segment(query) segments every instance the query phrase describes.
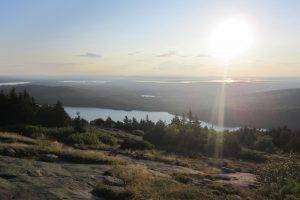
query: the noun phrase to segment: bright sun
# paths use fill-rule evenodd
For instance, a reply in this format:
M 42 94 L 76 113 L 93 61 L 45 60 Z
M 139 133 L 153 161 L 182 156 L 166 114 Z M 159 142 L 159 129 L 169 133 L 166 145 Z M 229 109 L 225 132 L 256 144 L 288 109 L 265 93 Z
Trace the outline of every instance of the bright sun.
M 225 20 L 216 26 L 212 33 L 210 40 L 210 45 L 211 55 L 224 59 L 226 62 L 238 56 L 242 53 L 249 49 L 253 42 L 253 31 L 250 26 L 246 21 L 239 19 L 232 18 Z

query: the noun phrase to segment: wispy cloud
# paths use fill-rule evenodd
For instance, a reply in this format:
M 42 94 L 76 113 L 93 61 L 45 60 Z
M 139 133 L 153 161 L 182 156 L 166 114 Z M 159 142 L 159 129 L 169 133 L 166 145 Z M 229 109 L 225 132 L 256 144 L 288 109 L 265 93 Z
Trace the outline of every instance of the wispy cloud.
M 172 50 L 171 50 L 167 52 L 162 54 L 157 55 L 157 57 L 169 57 L 177 54 L 177 52 Z
M 93 53 L 88 53 L 90 52 L 84 54 L 78 55 L 79 57 L 94 58 L 99 58 L 103 57 L 99 54 Z

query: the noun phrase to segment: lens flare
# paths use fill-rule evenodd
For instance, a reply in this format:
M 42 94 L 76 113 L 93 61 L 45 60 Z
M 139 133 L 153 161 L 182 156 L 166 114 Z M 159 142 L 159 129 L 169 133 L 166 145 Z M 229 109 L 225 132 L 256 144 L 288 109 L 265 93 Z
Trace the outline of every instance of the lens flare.
M 254 40 L 253 31 L 250 25 L 245 21 L 241 19 L 231 18 L 233 19 L 228 19 L 218 24 L 212 32 L 210 39 L 210 47 L 211 55 L 217 57 L 221 58 L 227 61 L 237 57 L 238 56 L 250 48 Z

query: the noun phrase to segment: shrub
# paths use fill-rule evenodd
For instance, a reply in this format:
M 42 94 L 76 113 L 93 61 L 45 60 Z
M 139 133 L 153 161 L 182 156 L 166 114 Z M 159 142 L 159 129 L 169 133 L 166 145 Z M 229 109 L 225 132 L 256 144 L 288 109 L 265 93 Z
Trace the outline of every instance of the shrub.
M 71 127 L 55 128 L 49 128 L 40 126 L 26 125 L 18 128 L 19 129 L 18 132 L 21 132 L 23 135 L 34 138 L 45 138 L 43 137 L 54 139 L 61 141 L 65 141 L 68 136 L 74 132 L 72 128 Z
M 99 140 L 96 134 L 92 133 L 76 133 L 71 135 L 70 135 L 68 139 L 69 143 L 73 144 L 88 145 L 95 145 L 99 144 Z
M 272 161 L 267 163 L 264 167 L 260 168 L 257 172 L 258 179 L 262 184 L 261 190 L 264 195 L 272 199 L 278 200 L 285 199 L 295 199 L 300 198 L 300 167 L 296 160 L 292 155 L 288 159 L 281 161 Z
M 35 126 L 27 125 L 23 128 L 22 132 L 24 135 L 34 138 L 44 138 L 49 132 L 48 128 L 47 128 L 40 126 Z
M 137 136 L 144 136 L 145 135 L 144 131 L 140 130 L 133 130 L 132 133 L 133 134 Z
M 73 119 L 72 123 L 73 129 L 77 132 L 84 132 L 86 131 L 86 127 L 88 123 L 86 120 L 81 118 L 79 113 L 77 113 L 77 116 Z
M 238 154 L 240 155 L 238 155 L 240 159 L 245 160 L 256 162 L 263 162 L 267 159 L 263 156 L 263 154 L 259 152 L 254 150 L 244 149 Z
M 107 144 L 113 146 L 117 144 L 117 139 L 113 136 L 107 133 L 101 132 L 103 133 L 98 134 L 99 139 L 102 143 Z
M 264 137 L 259 137 L 255 144 L 255 148 L 261 151 L 265 151 L 270 153 L 274 151 L 274 146 L 272 138 L 268 136 L 262 136 Z
M 121 144 L 121 148 L 124 149 L 128 149 L 141 150 L 152 149 L 155 147 L 152 144 L 144 140 L 135 138 L 126 138 Z
M 172 175 L 175 180 L 181 183 L 188 184 L 186 183 L 190 183 L 194 180 L 192 178 L 187 175 L 189 174 L 179 173 L 173 173 Z
M 108 186 L 104 184 L 100 183 L 98 184 L 97 184 L 93 191 L 93 192 L 96 196 L 103 197 L 107 199 L 116 200 L 124 200 L 129 199 L 130 195 L 129 193 L 122 189 L 118 187 Z
M 224 136 L 223 152 L 225 156 L 229 156 L 229 157 L 233 156 L 234 157 L 238 156 L 239 152 L 240 154 L 241 148 L 241 147 L 238 140 L 236 136 L 231 134 L 229 135 L 230 134 Z

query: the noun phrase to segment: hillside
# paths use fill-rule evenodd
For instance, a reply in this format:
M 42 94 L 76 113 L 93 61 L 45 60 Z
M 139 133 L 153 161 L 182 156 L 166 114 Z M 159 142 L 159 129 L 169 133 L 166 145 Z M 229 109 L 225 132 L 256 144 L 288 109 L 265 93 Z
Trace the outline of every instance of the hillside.
M 228 112 L 226 116 L 229 123 L 233 123 L 236 125 L 240 124 L 252 126 L 265 128 L 269 128 L 283 126 L 287 126 L 291 128 L 300 128 L 298 121 L 300 117 L 300 89 L 287 89 L 285 90 L 279 90 L 253 93 L 246 95 L 229 97 L 227 100 L 228 102 Z
M 54 103 L 58 100 L 63 101 L 65 106 L 71 106 L 94 107 L 130 110 L 166 111 L 176 114 L 180 114 L 191 109 L 198 115 L 201 120 L 216 122 L 216 117 L 212 117 L 212 115 L 217 97 L 217 93 L 218 89 L 214 86 L 206 85 L 207 88 L 202 87 L 201 92 L 196 92 L 197 88 L 189 88 L 184 90 L 179 88 L 156 88 L 146 89 L 141 88 L 125 89 L 118 86 L 81 87 L 69 86 L 55 86 L 33 85 L 17 86 L 17 91 L 22 91 L 25 89 L 36 98 L 39 103 Z M 229 86 L 227 93 L 226 103 L 225 122 L 225 126 L 252 126 L 264 128 L 269 128 L 282 126 L 286 125 L 291 128 L 300 128 L 298 121 L 300 117 L 300 89 L 294 89 L 278 90 L 263 92 L 254 92 L 250 93 L 240 92 L 242 88 L 238 89 Z M 142 98 L 140 94 L 146 93 L 155 94 L 157 98 Z

